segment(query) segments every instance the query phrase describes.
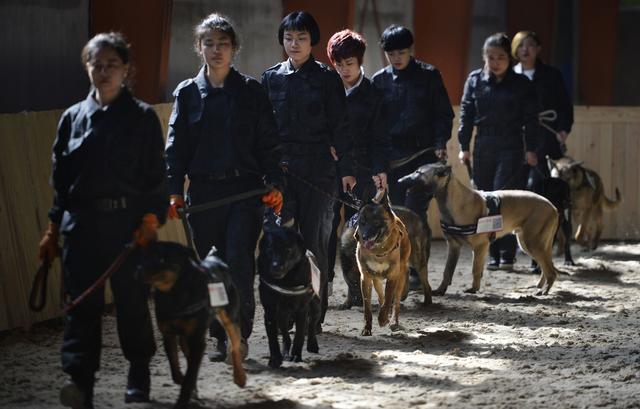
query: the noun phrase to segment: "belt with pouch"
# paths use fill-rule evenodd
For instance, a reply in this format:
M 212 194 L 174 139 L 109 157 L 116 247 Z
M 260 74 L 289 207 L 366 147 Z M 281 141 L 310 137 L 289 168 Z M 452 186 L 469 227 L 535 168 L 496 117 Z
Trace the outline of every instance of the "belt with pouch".
M 329 144 L 321 142 L 319 143 L 306 143 L 286 142 L 282 144 L 282 150 L 284 154 L 289 155 L 311 155 L 330 154 Z
M 73 211 L 86 211 L 88 210 L 93 211 L 108 212 L 126 209 L 133 207 L 133 200 L 128 197 L 114 197 L 110 198 L 85 199 L 75 200 L 68 208 Z
M 206 181 L 218 181 L 235 178 L 241 176 L 241 172 L 237 169 L 229 169 L 231 170 L 226 170 L 203 174 L 190 175 L 188 176 L 190 181 L 195 181 L 199 182 Z

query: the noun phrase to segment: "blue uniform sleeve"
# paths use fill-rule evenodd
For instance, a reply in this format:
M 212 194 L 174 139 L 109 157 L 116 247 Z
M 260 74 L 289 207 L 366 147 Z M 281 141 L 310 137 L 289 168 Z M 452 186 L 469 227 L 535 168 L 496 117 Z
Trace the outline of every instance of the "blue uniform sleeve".
M 454 114 L 443 80 L 439 71 L 434 68 L 433 72 L 431 96 L 431 104 L 433 115 L 435 138 L 435 144 L 437 149 L 446 149 L 447 142 L 451 137 Z
M 56 137 L 53 144 L 52 153 L 52 171 L 50 183 L 54 190 L 53 204 L 48 213 L 48 217 L 53 223 L 60 224 L 65 208 L 66 196 L 68 192 L 68 187 L 72 182 L 69 172 L 68 163 L 66 163 L 63 156 L 63 152 L 67 146 L 71 133 L 71 116 L 68 110 L 62 116 L 58 125 Z
M 256 95 L 258 106 L 258 120 L 256 125 L 257 143 L 255 149 L 255 154 L 261 170 L 265 174 L 266 184 L 271 184 L 282 191 L 284 187 L 284 177 L 280 167 L 281 153 L 281 142 L 276 123 L 272 106 L 265 91 L 261 86 L 254 82 L 255 86 L 253 91 Z
M 351 132 L 350 127 L 346 104 L 346 98 L 343 85 L 338 75 L 330 71 L 327 75 L 325 100 L 328 125 L 332 134 L 332 145 L 335 149 L 339 160 L 337 165 L 338 169 L 338 174 L 342 177 L 354 175 L 353 162 L 353 136 Z
M 470 75 L 465 82 L 464 90 L 460 106 L 460 123 L 458 131 L 458 138 L 460 145 L 460 149 L 463 151 L 469 151 L 476 113 L 475 106 L 475 101 L 473 95 L 475 82 L 474 77 Z
M 154 110 L 150 108 L 144 114 L 143 123 L 141 129 L 141 133 L 144 140 L 143 164 L 141 168 L 143 173 L 140 178 L 145 182 L 142 184 L 143 194 L 145 198 L 144 213 L 155 213 L 162 224 L 166 219 L 168 205 L 167 174 L 165 161 L 164 148 L 164 144 L 160 122 Z
M 167 174 L 169 194 L 184 195 L 184 184 L 190 160 L 188 137 L 188 113 L 184 105 L 180 90 L 174 94 L 176 96 L 169 121 L 167 139 L 165 151 L 166 156 Z

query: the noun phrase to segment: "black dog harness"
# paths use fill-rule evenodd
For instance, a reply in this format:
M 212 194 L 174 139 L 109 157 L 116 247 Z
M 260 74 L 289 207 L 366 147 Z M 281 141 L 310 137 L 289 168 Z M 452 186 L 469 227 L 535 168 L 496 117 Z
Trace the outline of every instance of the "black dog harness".
M 451 235 L 464 236 L 468 236 L 476 234 L 477 228 L 477 223 L 466 225 L 456 225 L 447 223 L 441 221 L 440 225 L 443 231 Z M 488 216 L 500 215 L 501 207 L 501 199 L 496 195 L 486 192 L 480 192 L 485 201 L 485 205 L 488 210 Z M 491 241 L 495 240 L 495 231 L 490 236 Z

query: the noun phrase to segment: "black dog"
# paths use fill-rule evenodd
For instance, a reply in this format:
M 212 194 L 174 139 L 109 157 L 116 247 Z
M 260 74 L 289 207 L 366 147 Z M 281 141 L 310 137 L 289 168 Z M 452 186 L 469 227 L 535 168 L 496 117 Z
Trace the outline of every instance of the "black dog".
M 559 219 L 558 228 L 564 236 L 565 240 L 558 240 L 558 244 L 563 246 L 564 256 L 564 265 L 571 266 L 575 265 L 571 252 L 570 243 L 570 238 L 572 233 L 571 210 L 571 195 L 569 183 L 559 178 L 545 177 L 536 182 L 533 187 L 534 192 L 546 198 L 555 206 L 558 211 L 558 217 Z M 534 259 L 532 262 L 533 272 L 539 273 L 540 269 Z M 556 236 L 561 235 L 559 231 Z
M 284 359 L 296 362 L 302 361 L 302 347 L 307 333 L 307 351 L 317 353 L 319 349 L 316 337 L 316 328 L 321 316 L 320 279 L 314 255 L 306 250 L 301 234 L 290 228 L 264 225 L 264 234 L 259 244 L 258 271 L 260 278 L 259 292 L 264 311 L 264 318 L 270 353 L 269 366 L 273 368 L 280 367 Z M 293 321 L 295 325 L 295 334 L 292 346 L 289 334 Z M 279 348 L 278 334 L 282 335 L 283 343 L 282 352 Z M 311 277 L 315 274 L 317 279 Z
M 240 307 L 238 294 L 229 277 L 226 264 L 214 255 L 215 249 L 199 264 L 193 250 L 180 244 L 171 242 L 157 242 L 151 244 L 145 249 L 142 262 L 138 271 L 140 279 L 154 287 L 154 295 L 156 315 L 158 326 L 163 336 L 163 343 L 169 362 L 173 381 L 181 386 L 179 398 L 175 404 L 176 408 L 187 408 L 192 395 L 197 396 L 197 376 L 206 345 L 205 336 L 213 316 L 217 318 L 225 329 L 231 342 L 231 354 L 233 358 L 234 382 L 242 388 L 246 382 L 246 375 L 242 366 L 239 323 Z M 187 360 L 187 369 L 185 375 L 181 372 L 178 353 L 179 344 Z

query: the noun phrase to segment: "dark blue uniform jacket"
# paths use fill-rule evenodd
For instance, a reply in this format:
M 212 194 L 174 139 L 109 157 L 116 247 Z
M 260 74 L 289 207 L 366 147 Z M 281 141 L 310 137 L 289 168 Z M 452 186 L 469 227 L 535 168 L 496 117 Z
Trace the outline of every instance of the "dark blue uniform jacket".
M 280 63 L 264 72 L 262 78 L 262 84 L 265 88 L 274 107 L 279 133 L 282 139 L 284 157 L 314 154 L 323 155 L 328 154 L 330 145 L 335 148 L 339 159 L 337 171 L 342 176 L 353 175 L 352 151 L 352 137 L 349 125 L 344 88 L 338 75 L 324 64 L 317 62 L 312 56 L 296 71 L 288 60 Z
M 535 151 L 538 144 L 539 131 L 538 118 L 539 107 L 534 87 L 527 77 L 516 73 L 509 69 L 502 80 L 497 82 L 495 76 L 481 68 L 470 73 L 465 84 L 460 110 L 461 119 L 458 134 L 461 150 L 468 152 L 474 125 L 478 128 L 476 139 L 476 146 L 485 147 L 499 151 L 523 151 L 523 147 L 528 151 Z
M 263 175 L 266 182 L 282 188 L 282 173 L 279 166 L 280 158 L 280 142 L 271 105 L 260 83 L 232 68 L 225 81 L 223 88 L 212 88 L 206 77 L 206 70 L 204 65 L 195 78 L 186 80 L 179 84 L 174 92 L 175 101 L 170 119 L 166 150 L 170 194 L 183 194 L 185 174 L 192 179 L 222 172 L 238 171 L 240 175 L 237 181 L 237 191 L 254 189 L 263 185 Z
M 61 231 L 71 231 L 78 222 L 85 220 L 90 223 L 94 213 L 107 210 L 111 207 L 139 214 L 134 219 L 141 220 L 144 213 L 155 213 L 161 222 L 165 220 L 168 202 L 162 132 L 158 118 L 152 107 L 134 98 L 127 89 L 123 89 L 118 98 L 105 109 L 101 108 L 91 93 L 85 99 L 66 110 L 62 115 L 53 147 L 53 165 L 51 182 L 54 189 L 54 203 L 48 214 L 52 221 L 61 225 Z
M 397 71 L 390 65 L 379 71 L 373 76 L 372 81 L 375 86 L 383 92 L 389 113 L 390 137 L 395 151 L 402 155 L 428 147 L 434 147 L 438 149 L 445 149 L 447 141 L 450 139 L 454 114 L 441 75 L 435 67 L 412 58 L 405 70 Z

